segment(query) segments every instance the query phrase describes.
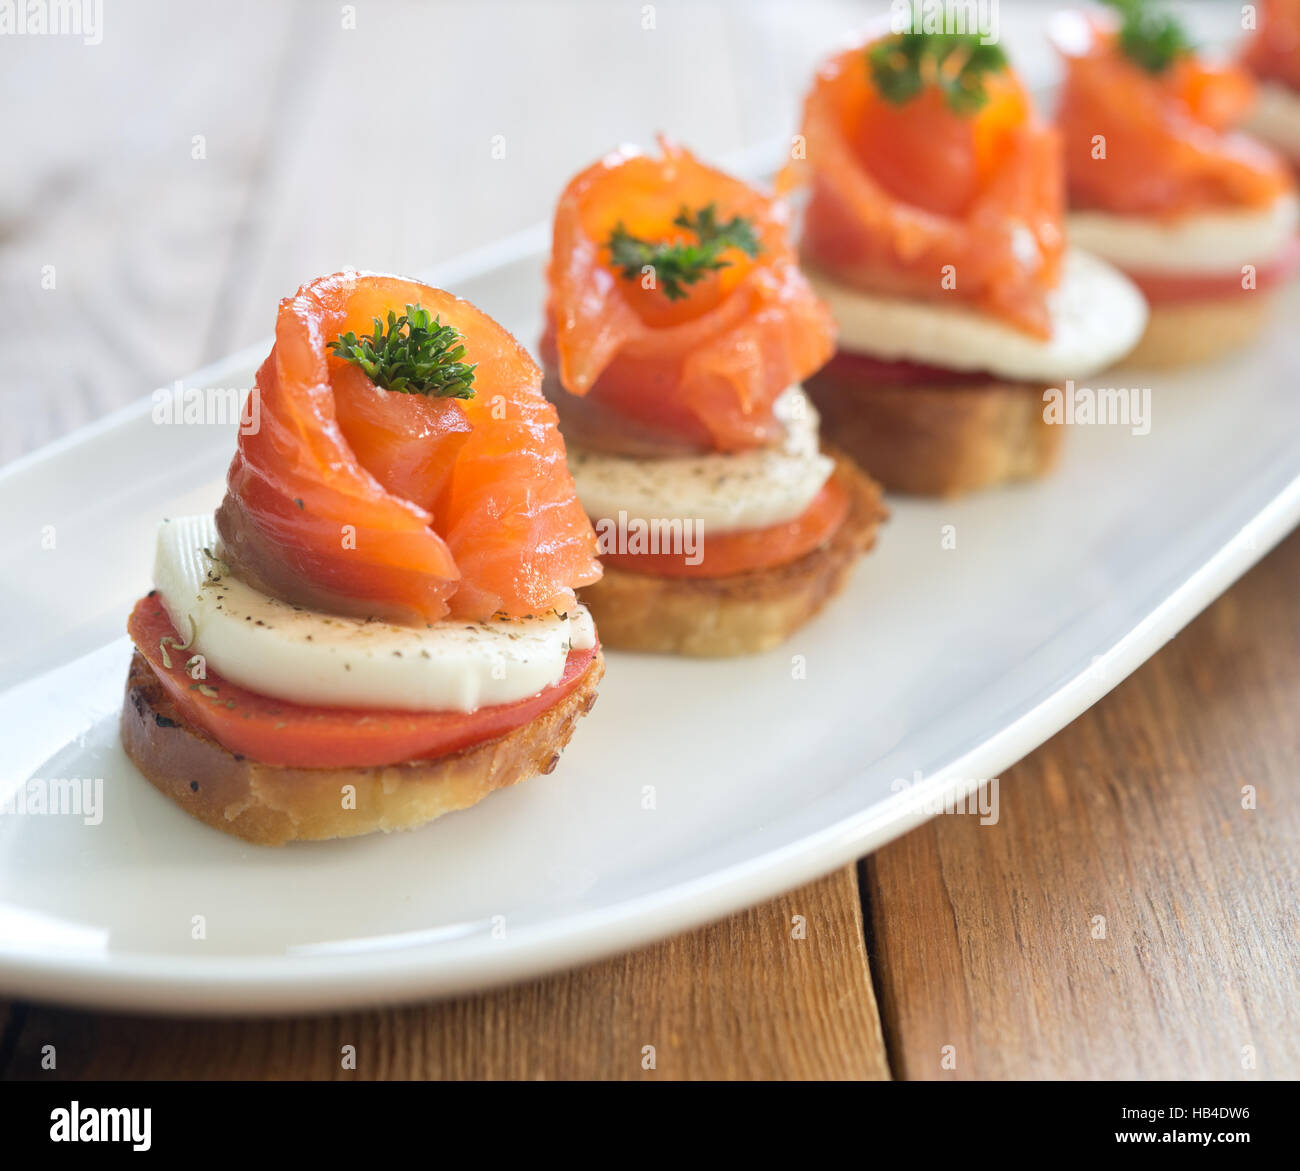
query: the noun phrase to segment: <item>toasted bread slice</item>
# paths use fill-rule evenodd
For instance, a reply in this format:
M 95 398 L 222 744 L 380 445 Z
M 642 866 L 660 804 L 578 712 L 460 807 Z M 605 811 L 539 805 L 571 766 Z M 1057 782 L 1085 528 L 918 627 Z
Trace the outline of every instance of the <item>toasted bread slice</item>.
M 575 689 L 547 711 L 506 734 L 437 759 L 368 768 L 313 769 L 271 766 L 231 753 L 183 718 L 145 658 L 136 652 L 130 666 L 120 724 L 121 739 L 126 752 L 149 781 L 189 813 L 210 826 L 259 845 L 277 845 L 296 840 L 320 840 L 417 827 L 444 814 L 473 805 L 494 790 L 554 770 L 579 718 L 592 708 L 605 663 L 599 649 Z M 352 785 L 355 795 L 345 802 L 346 787 Z
M 824 435 L 847 452 L 888 491 L 927 496 L 952 497 L 1005 482 L 1041 477 L 1056 463 L 1064 428 L 1045 422 L 1043 388 L 1035 384 L 990 381 L 940 386 L 913 385 L 892 387 L 861 383 L 823 373 L 808 380 L 804 385 L 821 414 Z
M 830 452 L 837 458 L 835 472 L 850 494 L 850 509 L 845 521 L 827 543 L 786 566 L 716 578 L 675 578 L 638 574 L 606 565 L 602 579 L 579 593 L 595 618 L 603 645 L 623 649 L 704 657 L 723 657 L 761 652 L 780 644 L 822 608 L 843 587 L 858 556 L 874 544 L 878 527 L 887 515 L 878 485 L 840 453 Z
M 1262 331 L 1271 315 L 1274 296 L 1271 291 L 1252 290 L 1235 292 L 1227 296 L 1152 305 L 1146 331 L 1137 346 L 1125 360 L 1125 365 L 1137 368 L 1165 369 L 1211 361 L 1251 343 Z

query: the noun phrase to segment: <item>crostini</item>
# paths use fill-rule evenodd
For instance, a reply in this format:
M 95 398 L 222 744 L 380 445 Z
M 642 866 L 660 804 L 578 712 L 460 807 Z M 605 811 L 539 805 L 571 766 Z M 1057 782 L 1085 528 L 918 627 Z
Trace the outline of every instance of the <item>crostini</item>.
M 780 185 L 788 192 L 807 185 L 801 246 L 805 269 L 839 325 L 839 352 L 807 385 L 830 440 L 845 449 L 890 491 L 947 497 L 1047 473 L 1056 461 L 1062 430 L 1045 413 L 1044 390 L 1093 374 L 1124 356 L 1145 327 L 1146 306 L 1138 290 L 1110 264 L 1066 245 L 1061 160 L 1057 135 L 1041 120 L 997 44 L 981 45 L 977 36 L 888 32 L 861 40 L 824 63 L 806 100 L 802 127 Z
M 699 161 L 683 148 L 664 140 L 658 157 L 626 149 L 609 155 L 573 178 L 557 204 L 542 352 L 547 392 L 557 404 L 578 494 L 598 533 L 605 576 L 581 591 L 609 647 L 720 657 L 766 650 L 784 640 L 841 589 L 857 556 L 871 546 L 884 513 L 878 487 L 848 460 L 820 447 L 817 415 L 799 386 L 834 350 L 834 322 L 799 270 L 780 203 Z
M 1247 113 L 1243 128 L 1275 149 L 1287 159 L 1294 173 L 1300 174 L 1300 0 L 1259 0 L 1251 9 L 1256 22 L 1246 41 L 1242 62 L 1257 80 L 1256 102 Z
M 280 304 L 273 349 L 256 375 L 257 427 L 242 428 L 217 514 L 169 519 L 158 530 L 153 590 L 136 604 L 128 625 L 134 645 L 121 721 L 123 746 L 145 777 L 193 816 L 218 829 L 262 845 L 415 827 L 555 765 L 578 720 L 592 706 L 604 666 L 595 629 L 574 591 L 599 579 L 595 536 L 573 488 L 553 407 L 541 394 L 541 372 L 528 354 L 495 320 L 449 293 L 401 278 L 348 270 L 310 282 Z
M 1174 19 L 1149 10 L 1142 0 L 1126 0 L 1119 14 L 1066 12 L 1054 18 L 1050 34 L 1066 65 L 1057 113 L 1064 140 L 1072 240 L 1121 266 L 1143 290 L 1152 307 L 1148 329 L 1132 357 L 1133 364 L 1164 367 L 1213 359 L 1255 338 L 1268 316 L 1273 290 L 1294 271 L 1300 256 L 1295 234 L 1300 212 L 1294 182 L 1286 163 L 1271 149 L 1233 127 L 1251 106 L 1254 85 L 1243 68 L 1202 60 Z

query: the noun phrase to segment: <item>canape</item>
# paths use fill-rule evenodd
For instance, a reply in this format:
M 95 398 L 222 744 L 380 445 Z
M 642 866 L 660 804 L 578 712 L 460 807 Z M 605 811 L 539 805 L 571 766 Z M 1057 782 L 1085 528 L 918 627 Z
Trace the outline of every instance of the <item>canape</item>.
M 1255 102 L 1247 114 L 1242 128 L 1271 146 L 1285 157 L 1295 173 L 1300 173 L 1300 0 L 1260 0 L 1252 7 L 1256 22 L 1246 41 L 1242 62 L 1258 82 Z
M 136 604 L 128 625 L 135 647 L 121 720 L 123 747 L 146 777 L 190 814 L 218 829 L 258 844 L 342 837 L 417 826 L 555 765 L 578 720 L 591 706 L 604 666 L 593 623 L 574 591 L 599 579 L 595 535 L 577 499 L 552 407 L 541 393 L 541 372 L 525 350 L 492 318 L 449 293 L 404 279 L 349 270 L 313 281 L 280 304 L 274 346 L 256 376 L 256 426 L 243 427 L 217 514 L 164 520 L 158 533 L 153 590 Z
M 557 404 L 577 490 L 599 536 L 605 577 L 581 591 L 610 647 L 705 656 L 752 653 L 777 645 L 840 591 L 857 556 L 871 546 L 884 513 L 878 487 L 849 461 L 819 445 L 817 415 L 799 385 L 833 352 L 834 322 L 799 270 L 780 203 L 704 163 L 666 140 L 658 157 L 626 149 L 609 155 L 573 178 L 558 202 L 542 351 L 547 390 Z
M 997 45 L 981 45 L 976 36 L 903 32 L 869 36 L 824 63 L 806 100 L 803 125 L 782 180 L 785 190 L 807 185 L 801 248 L 807 272 L 839 322 L 839 352 L 807 386 L 824 419 L 827 438 L 848 450 L 887 490 L 948 497 L 1049 472 L 1057 457 L 1062 430 L 1045 412 L 1044 391 L 1091 375 L 1125 355 L 1141 334 L 1147 313 L 1141 293 L 1110 264 L 1066 245 L 1060 147 Z
M 1072 239 L 1121 266 L 1145 292 L 1152 308 L 1148 329 L 1131 360 L 1149 366 L 1168 366 L 1213 359 L 1253 339 L 1267 319 L 1273 290 L 1293 272 L 1300 255 L 1295 235 L 1299 212 L 1293 179 L 1284 161 L 1265 145 L 1233 128 L 1250 106 L 1254 87 L 1241 67 L 1202 60 L 1176 22 L 1132 0 L 1119 15 L 1061 12 L 1052 23 L 1052 37 L 1066 64 L 1057 117 L 1064 137 Z

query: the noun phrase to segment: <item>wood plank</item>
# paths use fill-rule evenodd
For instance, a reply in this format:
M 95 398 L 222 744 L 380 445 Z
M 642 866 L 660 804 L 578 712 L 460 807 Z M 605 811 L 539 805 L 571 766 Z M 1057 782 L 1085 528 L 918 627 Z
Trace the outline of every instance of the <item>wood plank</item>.
M 803 90 L 818 55 L 857 19 L 851 0 L 826 0 L 793 26 L 778 4 L 742 16 L 730 6 L 669 0 L 656 4 L 651 28 L 641 5 L 593 5 L 587 0 L 549 0 L 545 5 L 499 0 L 432 5 L 416 0 L 352 6 L 231 0 L 221 6 L 147 5 L 107 6 L 103 44 L 87 48 L 76 38 L 0 38 L 0 72 L 41 114 L 6 124 L 8 153 L 23 160 L 0 184 L 0 357 L 9 377 L 0 386 L 0 464 L 270 334 L 278 301 L 309 278 L 347 265 L 412 272 L 550 219 L 558 193 L 572 174 L 623 141 L 648 145 L 664 130 L 711 158 L 794 127 Z M 517 321 L 524 342 L 534 343 L 541 302 L 535 322 Z M 430 46 L 453 46 L 430 71 Z M 192 158 L 194 136 L 203 136 L 203 158 Z M 54 270 L 54 288 L 41 286 L 48 265 Z
M 906 1078 L 1300 1078 L 1300 860 L 1300 717 L 1300 534 L 1294 535 L 1116 691 L 1001 778 L 999 822 L 986 827 L 967 816 L 941 816 L 865 862 L 883 1013 L 895 1073 Z M 1243 809 L 1243 787 L 1256 788 L 1258 809 Z M 956 1069 L 942 1067 L 943 1046 L 955 1046 Z M 1105 917 L 1105 939 L 1093 938 L 1095 916 Z
M 417 0 L 395 0 L 382 6 L 358 5 L 355 27 L 342 27 L 336 7 L 314 7 L 312 84 L 291 94 L 262 179 L 236 297 L 230 297 L 221 316 L 227 350 L 270 335 L 277 302 L 305 280 L 345 265 L 409 274 L 551 219 L 559 193 L 572 175 L 624 141 L 650 145 L 659 130 L 680 134 L 701 151 L 717 154 L 746 143 L 731 60 L 719 62 L 718 51 L 728 45 L 728 9 L 673 1 L 654 6 L 654 27 L 644 27 L 642 5 L 604 5 L 582 0 L 431 5 Z M 526 345 L 534 345 L 542 311 L 539 296 L 535 323 L 511 321 Z M 455 46 L 429 70 L 429 45 Z M 413 148 L 412 110 L 417 124 L 418 148 Z M 484 302 L 483 309 L 499 314 L 503 307 Z M 339 166 L 348 157 L 367 163 Z M 677 75 L 689 84 L 664 83 Z
M 863 943 L 860 903 L 854 869 L 849 867 L 724 922 L 585 969 L 464 1000 L 327 1017 L 285 1020 L 191 1021 L 127 1017 L 36 1007 L 30 1009 L 5 1077 L 83 1078 L 539 1079 L 884 1078 L 889 1074 Z M 40 1074 L 40 1053 L 45 1044 L 55 1045 L 58 1065 L 53 1074 Z M 344 1045 L 356 1046 L 356 1072 L 343 1070 L 340 1055 Z M 654 1069 L 642 1068 L 646 1046 L 654 1047 Z M 803 936 L 796 939 L 795 916 L 804 918 Z
M 236 237 L 249 214 L 248 196 L 278 117 L 277 96 L 303 58 L 289 53 L 303 9 L 234 0 L 219 6 L 106 5 L 103 44 L 91 48 L 66 37 L 0 37 L 0 70 L 12 92 L 28 94 L 35 116 L 6 118 L 6 155 L 23 163 L 8 168 L 0 194 L 0 359 L 8 375 L 0 385 L 0 464 L 155 389 L 195 368 L 204 359 Z

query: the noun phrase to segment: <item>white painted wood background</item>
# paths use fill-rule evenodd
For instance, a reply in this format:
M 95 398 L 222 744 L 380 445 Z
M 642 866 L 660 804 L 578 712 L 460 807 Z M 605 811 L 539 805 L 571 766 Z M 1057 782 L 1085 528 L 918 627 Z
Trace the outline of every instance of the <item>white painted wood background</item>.
M 221 0 L 104 0 L 102 44 L 87 46 L 77 37 L 0 36 L 0 464 L 272 332 L 276 303 L 306 279 L 347 265 L 412 273 L 549 218 L 569 175 L 619 142 L 649 143 L 661 129 L 712 158 L 793 132 L 803 91 L 819 58 L 867 20 L 887 14 L 886 0 L 577 0 Z M 1049 4 L 1002 3 L 1001 36 L 1028 79 L 1047 80 L 1053 63 L 1041 33 Z M 504 136 L 505 158 L 492 157 L 496 135 Z M 53 266 L 54 289 L 41 287 L 46 266 Z M 1219 26 L 1237 10 L 1218 4 Z

